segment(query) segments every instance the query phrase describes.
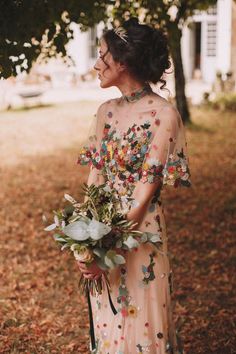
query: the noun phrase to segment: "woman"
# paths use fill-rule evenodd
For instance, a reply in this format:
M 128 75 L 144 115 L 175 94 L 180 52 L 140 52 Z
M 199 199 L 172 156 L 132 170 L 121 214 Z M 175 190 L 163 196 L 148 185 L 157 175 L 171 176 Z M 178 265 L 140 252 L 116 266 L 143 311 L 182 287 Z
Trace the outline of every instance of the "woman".
M 116 86 L 121 91 L 122 97 L 104 102 L 99 108 L 97 114 L 96 144 L 98 161 L 106 153 L 107 174 L 103 175 L 93 166 L 90 172 L 88 183 L 100 184 L 105 182 L 119 191 L 120 195 L 133 197 L 137 205 L 126 214 L 127 219 L 136 222 L 138 230 L 158 233 L 163 241 L 160 250 L 150 244 L 144 244 L 134 251 L 125 255 L 126 263 L 109 273 L 112 300 L 118 312 L 115 316 L 111 310 L 106 291 L 101 295 L 92 297 L 92 304 L 97 345 L 97 353 L 108 354 L 160 353 L 180 353 L 172 320 L 171 301 L 172 279 L 168 256 L 166 230 L 160 193 L 163 185 L 184 186 L 190 185 L 186 153 L 186 145 L 182 121 L 177 110 L 163 98 L 152 91 L 149 83 L 161 83 L 166 86 L 162 76 L 170 66 L 169 55 L 165 36 L 161 31 L 138 23 L 137 19 L 132 18 L 117 29 L 107 30 L 100 41 L 100 55 L 94 67 L 98 72 L 101 88 Z M 84 263 L 78 262 L 81 271 L 87 279 L 97 279 L 102 276 L 102 270 L 94 263 L 88 268 Z

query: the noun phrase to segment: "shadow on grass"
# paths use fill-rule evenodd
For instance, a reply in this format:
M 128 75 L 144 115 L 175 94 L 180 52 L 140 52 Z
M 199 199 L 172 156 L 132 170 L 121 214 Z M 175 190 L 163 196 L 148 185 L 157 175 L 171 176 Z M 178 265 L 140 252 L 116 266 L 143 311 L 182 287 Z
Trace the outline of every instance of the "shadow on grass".
M 6 112 L 19 112 L 33 110 L 41 109 L 46 108 L 50 108 L 55 106 L 55 104 L 38 104 L 36 105 L 32 105 L 26 106 L 15 108 L 8 107 L 5 111 Z
M 213 134 L 211 135 L 215 134 L 216 130 L 215 129 L 204 126 L 202 124 L 198 124 L 192 121 L 185 123 L 185 127 L 190 131 L 193 132 L 197 132 L 201 133 L 202 131 L 202 133 Z

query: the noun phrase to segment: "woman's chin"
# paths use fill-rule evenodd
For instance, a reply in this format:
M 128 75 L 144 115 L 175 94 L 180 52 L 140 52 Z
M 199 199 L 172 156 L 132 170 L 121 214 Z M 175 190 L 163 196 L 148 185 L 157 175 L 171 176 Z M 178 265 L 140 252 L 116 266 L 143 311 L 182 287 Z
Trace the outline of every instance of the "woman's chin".
M 100 81 L 100 87 L 103 88 L 107 88 L 112 86 L 110 84 L 106 82 Z

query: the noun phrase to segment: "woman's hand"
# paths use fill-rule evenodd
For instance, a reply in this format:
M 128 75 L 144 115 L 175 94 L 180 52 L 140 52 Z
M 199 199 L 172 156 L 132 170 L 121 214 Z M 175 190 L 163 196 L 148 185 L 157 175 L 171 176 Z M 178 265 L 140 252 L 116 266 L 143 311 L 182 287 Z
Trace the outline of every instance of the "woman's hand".
M 77 261 L 78 267 L 79 265 L 80 270 L 84 277 L 84 278 L 93 280 L 97 280 L 101 277 L 104 272 L 100 267 L 99 268 L 95 261 L 94 261 L 89 265 L 87 265 L 83 262 Z

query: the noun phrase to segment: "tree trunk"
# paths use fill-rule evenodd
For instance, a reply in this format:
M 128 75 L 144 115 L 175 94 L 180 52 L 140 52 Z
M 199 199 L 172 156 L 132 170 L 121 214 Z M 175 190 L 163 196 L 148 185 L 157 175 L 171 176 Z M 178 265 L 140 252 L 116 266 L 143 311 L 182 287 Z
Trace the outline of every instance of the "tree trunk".
M 182 32 L 175 23 L 171 23 L 171 25 L 168 29 L 169 34 L 169 38 L 170 50 L 174 65 L 175 86 L 176 98 L 177 107 L 180 113 L 184 123 L 190 122 L 190 114 L 186 97 L 185 92 L 185 79 L 184 75 L 182 59 L 181 50 L 181 40 Z

